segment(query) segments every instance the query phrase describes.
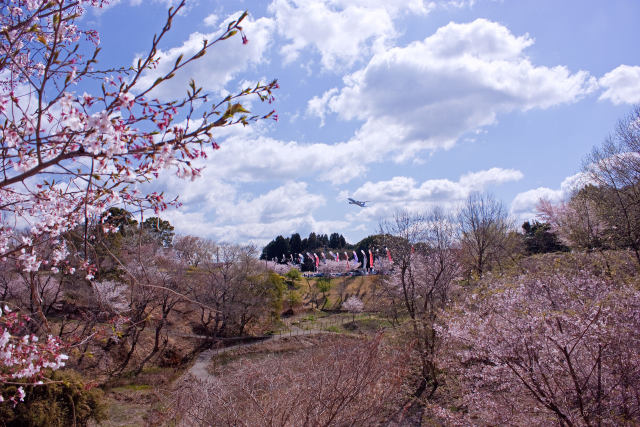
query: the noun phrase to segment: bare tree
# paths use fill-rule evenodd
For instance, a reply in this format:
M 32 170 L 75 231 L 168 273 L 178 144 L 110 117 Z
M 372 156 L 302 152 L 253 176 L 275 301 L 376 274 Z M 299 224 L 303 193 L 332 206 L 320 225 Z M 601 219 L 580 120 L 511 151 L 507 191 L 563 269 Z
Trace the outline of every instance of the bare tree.
M 115 349 L 121 354 L 115 361 L 115 365 L 106 369 L 113 374 L 120 374 L 132 367 L 134 375 L 140 373 L 146 364 L 162 353 L 169 343 L 168 331 L 169 317 L 179 304 L 187 304 L 191 302 L 188 293 L 191 277 L 187 272 L 188 265 L 179 258 L 174 251 L 163 247 L 159 240 L 151 240 L 143 244 L 137 236 L 132 236 L 125 244 L 122 268 L 124 272 L 123 277 L 128 286 L 118 288 L 121 292 L 126 288 L 128 306 L 125 311 L 120 308 L 120 312 L 127 316 L 127 322 L 120 336 L 110 338 L 102 349 L 108 352 Z M 139 345 L 147 327 L 152 329 L 152 344 L 148 346 Z
M 504 206 L 491 195 L 480 193 L 471 193 L 458 214 L 458 219 L 461 235 L 461 252 L 464 263 L 468 265 L 470 272 L 476 273 L 480 277 L 495 265 L 500 263 L 502 258 L 505 254 L 505 249 L 508 245 L 508 235 L 511 224 Z
M 596 186 L 590 194 L 597 206 L 601 219 L 607 223 L 608 229 L 613 231 L 615 235 L 613 240 L 618 247 L 629 248 L 634 252 L 636 260 L 640 266 L 640 106 L 636 106 L 630 114 L 618 122 L 615 132 L 600 146 L 594 148 L 590 155 L 586 158 L 583 168 L 588 177 Z
M 382 225 L 383 235 L 387 236 L 385 246 L 389 247 L 394 255 L 395 268 L 385 281 L 385 285 L 390 294 L 395 294 L 395 298 L 402 301 L 410 320 L 411 332 L 415 340 L 421 366 L 421 379 L 414 396 L 419 397 L 428 389 L 427 397 L 431 398 L 439 385 L 437 357 L 440 348 L 441 340 L 437 331 L 440 313 L 448 305 L 450 285 L 460 270 L 456 254 L 456 239 L 457 231 L 455 221 L 440 210 L 436 209 L 426 215 L 412 215 L 406 212 L 398 212 L 392 221 Z
M 219 257 L 219 250 L 215 243 L 212 240 L 188 235 L 176 236 L 173 243 L 173 247 L 179 257 L 190 266 L 197 267 L 202 264 L 209 262 L 219 262 L 219 259 L 216 259 L 217 254 Z
M 205 381 L 190 378 L 176 391 L 173 403 L 175 419 L 187 425 L 283 426 L 317 426 L 378 425 L 387 420 L 402 398 L 401 386 L 407 372 L 405 352 L 385 348 L 380 335 L 368 342 L 349 338 L 332 339 L 320 348 L 316 346 L 296 351 L 290 351 L 260 359 L 252 358 L 243 358 L 228 365 L 224 373 Z
M 212 243 L 208 245 L 209 251 L 216 250 L 207 260 L 198 264 L 191 274 L 197 279 L 190 283 L 190 294 L 197 303 L 200 314 L 200 327 L 202 331 L 213 337 L 237 334 L 243 334 L 249 326 L 266 317 L 271 309 L 270 305 L 274 300 L 272 277 L 269 271 L 265 272 L 262 262 L 257 260 L 255 247 L 223 244 L 217 246 Z

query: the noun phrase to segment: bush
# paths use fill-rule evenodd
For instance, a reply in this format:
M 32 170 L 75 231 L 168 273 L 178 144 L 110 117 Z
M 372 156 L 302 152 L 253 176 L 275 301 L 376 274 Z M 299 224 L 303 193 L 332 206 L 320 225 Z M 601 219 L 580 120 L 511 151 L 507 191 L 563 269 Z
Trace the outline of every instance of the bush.
M 97 388 L 91 388 L 78 373 L 70 370 L 53 372 L 44 385 L 35 386 L 25 384 L 26 398 L 14 407 L 11 402 L 0 403 L 0 419 L 5 426 L 66 426 L 70 425 L 85 426 L 89 420 L 100 421 L 106 419 L 106 407 L 102 402 L 103 392 Z M 1 384 L 2 394 L 13 395 L 18 385 Z

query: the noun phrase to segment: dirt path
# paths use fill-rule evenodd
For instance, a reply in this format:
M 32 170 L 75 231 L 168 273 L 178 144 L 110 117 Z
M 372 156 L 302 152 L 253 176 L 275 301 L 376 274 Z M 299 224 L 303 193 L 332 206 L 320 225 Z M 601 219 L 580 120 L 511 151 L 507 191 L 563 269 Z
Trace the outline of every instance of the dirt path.
M 185 381 L 187 376 L 191 376 L 201 381 L 206 381 L 212 377 L 208 371 L 208 367 L 214 356 L 231 351 L 235 349 L 251 346 L 264 343 L 268 341 L 274 341 L 291 336 L 301 336 L 312 335 L 322 333 L 332 333 L 327 331 L 316 329 L 307 330 L 299 328 L 296 326 L 291 326 L 291 335 L 287 334 L 277 335 L 272 335 L 261 340 L 249 343 L 243 343 L 221 348 L 214 348 L 202 351 L 197 357 L 194 363 L 188 371 L 180 378 L 176 382 Z

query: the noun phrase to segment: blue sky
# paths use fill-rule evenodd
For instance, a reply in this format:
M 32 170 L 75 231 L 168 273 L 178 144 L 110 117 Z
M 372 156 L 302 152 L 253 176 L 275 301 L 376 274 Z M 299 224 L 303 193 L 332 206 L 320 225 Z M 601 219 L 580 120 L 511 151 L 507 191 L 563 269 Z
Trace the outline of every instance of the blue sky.
M 194 0 L 176 20 L 161 52 L 166 61 L 193 50 L 204 36 L 211 39 L 218 29 L 245 8 L 251 14 L 245 25 L 249 45 L 235 38 L 213 48 L 203 60 L 187 70 L 156 96 L 168 98 L 182 95 L 191 76 L 213 94 L 233 92 L 248 82 L 278 78 L 281 87 L 275 94 L 279 121 L 221 131 L 215 138 L 222 148 L 209 157 L 203 177 L 193 182 L 180 180 L 167 172 L 152 187 L 181 197 L 183 207 L 163 213 L 180 232 L 212 238 L 217 241 L 263 244 L 278 235 L 340 232 L 352 243 L 376 231 L 379 220 L 402 208 L 421 211 L 438 205 L 452 210 L 473 191 L 487 191 L 501 199 L 517 221 L 533 217 L 540 196 L 559 202 L 574 187 L 584 156 L 605 137 L 640 98 L 640 54 L 638 50 L 640 2 L 633 0 L 521 0 L 517 1 L 469 0 L 290 0 L 248 1 Z M 102 35 L 101 65 L 129 64 L 148 48 L 152 34 L 160 28 L 171 0 L 119 0 L 106 9 L 83 18 Z M 371 201 L 371 207 L 362 209 L 346 203 L 346 196 Z M 251 103 L 251 109 L 266 113 L 270 106 Z

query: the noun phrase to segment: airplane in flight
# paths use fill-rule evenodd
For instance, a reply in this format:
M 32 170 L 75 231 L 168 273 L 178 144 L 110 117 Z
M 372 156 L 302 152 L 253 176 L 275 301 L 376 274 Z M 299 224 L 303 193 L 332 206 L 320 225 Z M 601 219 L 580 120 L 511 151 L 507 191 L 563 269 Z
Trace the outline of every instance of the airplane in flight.
M 360 207 L 367 207 L 366 204 L 366 203 L 370 201 L 358 201 L 352 198 L 348 198 L 349 204 L 352 204 L 357 205 Z

